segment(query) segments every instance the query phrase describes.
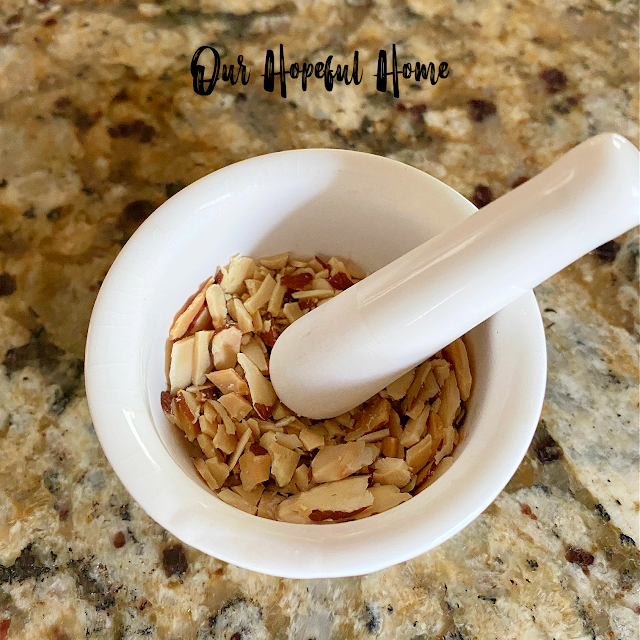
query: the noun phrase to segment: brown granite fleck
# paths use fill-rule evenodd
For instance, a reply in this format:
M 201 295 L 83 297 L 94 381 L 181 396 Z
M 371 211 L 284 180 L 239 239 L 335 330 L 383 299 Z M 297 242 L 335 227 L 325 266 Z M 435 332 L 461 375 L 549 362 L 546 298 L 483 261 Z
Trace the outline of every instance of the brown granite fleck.
M 474 99 L 469 101 L 468 105 L 470 118 L 475 122 L 482 122 L 490 116 L 496 114 L 497 110 L 496 105 L 492 102 L 484 100 Z
M 547 93 L 552 94 L 556 93 L 567 87 L 567 78 L 563 71 L 556 69 L 545 69 L 540 73 L 540 77 L 546 86 Z
M 177 544 L 163 550 L 162 555 L 162 562 L 165 573 L 168 578 L 174 575 L 182 576 L 188 570 L 188 563 L 183 546 L 179 544 Z
M 0 275 L 0 297 L 12 295 L 15 292 L 17 287 L 15 279 L 11 274 L 6 272 L 1 274 Z
M 493 195 L 492 191 L 489 187 L 485 185 L 480 184 L 475 187 L 473 195 L 471 198 L 471 201 L 476 207 L 481 208 L 485 206 L 490 203 L 493 199 Z

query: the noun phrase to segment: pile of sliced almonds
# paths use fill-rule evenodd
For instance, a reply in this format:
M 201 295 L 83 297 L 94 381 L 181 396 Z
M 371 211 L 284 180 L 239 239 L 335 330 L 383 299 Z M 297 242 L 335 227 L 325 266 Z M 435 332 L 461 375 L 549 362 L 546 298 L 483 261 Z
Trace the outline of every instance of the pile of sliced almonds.
M 403 376 L 367 402 L 334 419 L 317 421 L 295 415 L 278 400 L 269 378 L 269 353 L 280 333 L 293 322 L 365 276 L 353 263 L 336 259 L 295 260 L 285 252 L 258 261 L 239 255 L 207 281 L 177 316 L 170 331 L 169 391 L 161 392 L 162 407 L 170 421 L 182 430 L 197 452 L 193 460 L 196 471 L 221 500 L 252 515 L 295 523 L 330 523 L 361 518 L 388 510 L 424 490 L 452 465 L 452 451 L 462 438 L 459 431 L 472 383 L 466 347 L 461 338 Z

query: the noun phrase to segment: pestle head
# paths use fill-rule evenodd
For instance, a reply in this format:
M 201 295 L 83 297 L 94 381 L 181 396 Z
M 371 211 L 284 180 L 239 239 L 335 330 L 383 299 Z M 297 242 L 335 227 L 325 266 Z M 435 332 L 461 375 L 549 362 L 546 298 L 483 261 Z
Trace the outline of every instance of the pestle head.
M 270 378 L 281 401 L 297 414 L 317 419 L 332 418 L 364 402 L 400 376 L 589 251 L 638 225 L 639 194 L 638 190 L 639 152 L 631 143 L 617 134 L 602 134 L 580 144 L 539 175 L 480 210 L 455 227 L 447 230 L 372 274 L 295 322 L 283 332 L 273 347 L 270 363 Z

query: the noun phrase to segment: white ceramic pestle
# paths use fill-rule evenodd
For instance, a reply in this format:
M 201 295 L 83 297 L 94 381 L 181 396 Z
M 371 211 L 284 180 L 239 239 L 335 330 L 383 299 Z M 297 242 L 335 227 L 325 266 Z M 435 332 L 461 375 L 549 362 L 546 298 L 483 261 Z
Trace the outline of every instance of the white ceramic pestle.
M 639 153 L 635 146 L 618 134 L 601 134 L 578 145 L 542 173 L 473 214 L 459 225 L 430 239 L 296 321 L 280 335 L 270 355 L 270 377 L 281 401 L 298 414 L 317 419 L 335 417 L 367 400 L 394 380 L 572 262 L 607 241 L 639 224 Z M 428 192 L 423 206 L 429 207 Z

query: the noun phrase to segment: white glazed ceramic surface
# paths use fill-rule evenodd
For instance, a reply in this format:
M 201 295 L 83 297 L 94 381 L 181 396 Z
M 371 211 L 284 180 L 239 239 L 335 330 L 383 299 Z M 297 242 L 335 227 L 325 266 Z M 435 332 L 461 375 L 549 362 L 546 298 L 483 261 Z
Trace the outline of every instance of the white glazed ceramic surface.
M 366 400 L 397 378 L 586 253 L 638 225 L 640 207 L 638 190 L 639 152 L 633 144 L 618 134 L 603 133 L 578 145 L 537 176 L 484 207 L 481 211 L 419 246 L 299 320 L 277 342 L 270 357 L 270 378 L 282 402 L 295 412 L 315 419 L 335 417 Z
M 542 406 L 546 376 L 546 351 L 541 317 L 533 294 L 528 292 L 469 333 L 475 382 L 464 428 L 464 441 L 456 448 L 454 465 L 426 491 L 388 512 L 354 522 L 326 525 L 297 525 L 271 521 L 246 514 L 218 500 L 199 479 L 192 466 L 181 434 L 166 420 L 159 405 L 160 392 L 165 389 L 165 341 L 175 313 L 208 277 L 236 252 L 258 257 L 288 250 L 301 255 L 323 254 L 350 257 L 369 271 L 377 270 L 436 234 L 454 226 L 475 210 L 472 204 L 444 184 L 418 170 L 382 157 L 340 150 L 297 150 L 256 157 L 217 171 L 180 191 L 146 220 L 122 250 L 103 283 L 92 314 L 87 343 L 85 373 L 88 400 L 95 427 L 107 457 L 129 492 L 149 515 L 188 545 L 241 567 L 282 577 L 313 578 L 356 575 L 375 571 L 413 557 L 440 544 L 467 525 L 492 502 L 516 470 L 532 438 Z

